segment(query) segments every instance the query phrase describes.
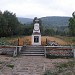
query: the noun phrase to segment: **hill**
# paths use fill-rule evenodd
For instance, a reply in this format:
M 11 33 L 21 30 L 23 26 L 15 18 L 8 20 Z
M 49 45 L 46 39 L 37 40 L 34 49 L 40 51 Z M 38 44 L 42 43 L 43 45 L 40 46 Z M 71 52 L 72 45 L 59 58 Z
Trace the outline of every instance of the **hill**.
M 54 26 L 68 26 L 68 21 L 70 17 L 64 17 L 58 16 L 60 17 L 56 16 L 51 16 L 49 17 L 44 17 L 40 18 L 42 21 L 43 25 Z
M 70 17 L 66 17 L 56 16 L 49 16 L 47 17 L 43 17 L 39 18 L 42 20 L 43 25 L 48 26 L 68 26 L 68 21 Z M 24 23 L 27 24 L 32 23 L 33 19 L 27 18 L 22 18 L 18 17 L 19 23 L 20 21 L 23 25 Z
M 27 18 L 17 17 L 19 22 L 23 24 L 30 24 L 33 20 L 34 19 Z

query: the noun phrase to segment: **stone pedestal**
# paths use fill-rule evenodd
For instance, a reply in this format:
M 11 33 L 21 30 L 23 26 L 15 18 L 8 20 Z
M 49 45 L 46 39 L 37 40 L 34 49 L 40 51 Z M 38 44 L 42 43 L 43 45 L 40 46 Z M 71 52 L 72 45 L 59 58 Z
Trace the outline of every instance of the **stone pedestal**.
M 32 45 L 41 45 L 41 35 L 36 34 L 35 36 L 33 33 L 32 38 Z

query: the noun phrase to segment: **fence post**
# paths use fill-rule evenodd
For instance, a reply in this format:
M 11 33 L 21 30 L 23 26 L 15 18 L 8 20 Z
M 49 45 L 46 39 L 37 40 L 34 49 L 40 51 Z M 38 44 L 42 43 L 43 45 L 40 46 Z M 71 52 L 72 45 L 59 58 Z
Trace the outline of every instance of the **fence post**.
M 19 55 L 21 51 L 22 46 L 18 46 L 17 49 L 17 55 Z
M 46 47 L 44 47 L 45 53 L 45 58 L 46 56 Z
M 75 49 L 73 49 L 74 53 L 74 59 L 75 57 Z
M 14 51 L 13 55 L 14 57 L 17 56 L 17 46 L 16 49 Z

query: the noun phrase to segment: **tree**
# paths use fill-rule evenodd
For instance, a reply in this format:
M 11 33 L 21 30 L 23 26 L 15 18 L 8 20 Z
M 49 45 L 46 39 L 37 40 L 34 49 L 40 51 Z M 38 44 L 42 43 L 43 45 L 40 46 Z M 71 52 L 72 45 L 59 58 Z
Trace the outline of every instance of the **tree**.
M 75 11 L 74 13 L 73 11 L 72 16 L 69 20 L 69 32 L 71 36 L 75 36 Z
M 50 36 L 48 35 L 54 35 L 55 33 L 53 29 L 51 29 L 47 28 L 46 30 L 45 28 L 44 35 Z
M 20 30 L 24 29 L 22 28 L 22 25 L 19 22 L 15 14 L 12 13 L 8 11 L 5 11 L 3 13 L 0 11 L 0 37 L 8 37 L 8 36 L 19 35 Z M 23 33 L 23 32 L 21 34 Z M 20 28 L 21 28 L 21 29 Z
M 24 29 L 23 35 L 31 35 L 33 30 L 33 29 L 32 25 L 26 25 L 25 24 Z
M 7 22 L 7 26 L 8 30 L 7 29 L 8 36 L 12 35 L 10 36 L 15 35 L 16 35 L 16 31 L 19 24 L 18 19 L 17 20 L 16 15 L 6 10 L 7 11 L 4 11 L 3 15 L 5 18 Z
M 3 37 L 7 35 L 7 22 L 1 11 L 0 12 L 0 37 Z

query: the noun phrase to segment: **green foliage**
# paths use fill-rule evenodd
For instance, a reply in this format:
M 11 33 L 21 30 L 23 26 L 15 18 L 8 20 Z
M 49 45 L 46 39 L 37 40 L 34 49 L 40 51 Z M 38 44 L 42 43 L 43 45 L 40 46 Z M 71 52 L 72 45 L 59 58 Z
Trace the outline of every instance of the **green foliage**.
M 33 25 L 24 25 L 24 28 L 23 35 L 31 35 L 33 31 Z
M 32 19 L 30 19 L 30 23 L 28 24 L 22 24 L 18 22 L 20 22 L 19 19 L 17 19 L 16 15 L 13 13 L 6 10 L 6 11 L 3 12 L 3 14 L 0 10 L 0 37 L 7 37 L 17 35 L 31 35 L 33 30 L 33 26 L 35 22 L 35 18 L 36 20 L 37 18 L 36 16 L 33 20 L 33 23 L 31 23 L 32 21 Z M 61 35 L 66 35 L 68 31 L 67 32 L 67 27 L 64 27 L 67 26 L 67 22 L 66 21 L 70 18 L 65 17 L 67 18 L 60 17 L 48 17 L 46 18 L 39 18 L 40 30 L 42 35 L 56 35 L 54 34 Z M 60 25 L 59 27 L 60 23 L 63 25 L 65 25 L 61 27 Z M 60 22 L 57 21 L 58 19 L 59 21 Z M 59 19 L 61 18 L 61 20 Z
M 53 30 L 53 34 L 52 31 L 50 35 L 54 34 L 52 35 L 68 35 L 68 31 L 69 33 L 68 28 L 68 21 L 70 17 L 42 17 L 44 18 L 39 18 L 40 28 L 42 36 L 43 35 L 45 35 L 45 30 L 50 29 L 48 30 Z M 20 20 L 18 21 L 24 24 L 25 22 L 28 26 L 28 22 L 29 23 L 31 23 L 33 24 L 32 25 L 32 28 L 35 22 L 36 21 L 34 20 L 38 18 L 36 17 L 33 19 L 31 19 L 27 18 L 28 19 L 24 18 L 17 18 Z M 33 23 L 32 22 L 32 20 L 33 20 Z M 29 25 L 31 25 L 31 24 L 29 24 Z M 24 22 L 24 20 L 25 20 L 25 21 Z M 50 32 L 49 31 L 49 33 L 50 33 Z
M 75 13 L 74 15 L 75 11 L 74 13 L 73 11 L 72 18 L 69 19 L 69 32 L 71 36 L 75 36 Z
M 52 69 L 45 71 L 46 72 L 42 75 L 75 75 L 75 60 L 73 60 L 75 59 L 71 60 L 67 62 L 55 63 L 55 69 L 54 69 L 50 70 Z
M 17 20 L 16 15 L 8 11 L 4 11 L 4 13 L 0 14 L 0 37 L 11 36 L 16 35 L 17 28 L 19 24 L 18 19 Z
M 53 73 L 49 70 L 48 70 L 42 75 L 56 75 Z
M 10 45 L 9 41 L 8 43 L 8 38 L 5 37 L 1 37 L 0 40 L 0 45 Z
M 65 58 L 63 59 L 68 58 L 66 59 L 70 58 L 73 58 L 73 54 L 72 56 L 69 56 L 65 55 L 67 56 L 58 55 L 60 56 L 54 55 L 47 54 L 47 56 L 46 54 L 47 58 L 54 59 L 61 58 Z
M 5 62 L 0 61 L 0 65 L 1 64 Z
M 68 74 L 69 71 L 71 74 L 71 71 L 74 75 L 75 73 L 74 69 L 75 65 L 75 61 L 73 61 L 75 60 L 64 63 L 60 63 L 57 65 L 56 66 L 57 70 L 58 68 L 58 73 L 63 73 L 63 72 Z
M 6 66 L 13 69 L 14 67 L 14 65 L 13 64 L 10 64 L 6 65 Z
M 55 33 L 56 32 L 52 29 L 47 28 L 47 29 L 44 30 L 44 35 L 49 35 L 47 36 L 51 35 L 54 35 Z
M 41 18 L 43 25 L 49 26 L 53 25 L 51 26 L 68 26 L 68 21 L 70 17 L 66 17 L 56 16 L 51 16 L 47 17 L 43 17 Z
M 15 33 L 19 24 L 18 19 L 17 20 L 16 15 L 8 11 L 4 11 L 3 15 L 7 21 L 7 26 L 8 30 L 7 31 L 8 35 L 15 35 L 17 33 Z
M 34 19 L 29 18 L 17 17 L 19 22 L 23 24 L 31 24 L 33 20 Z

